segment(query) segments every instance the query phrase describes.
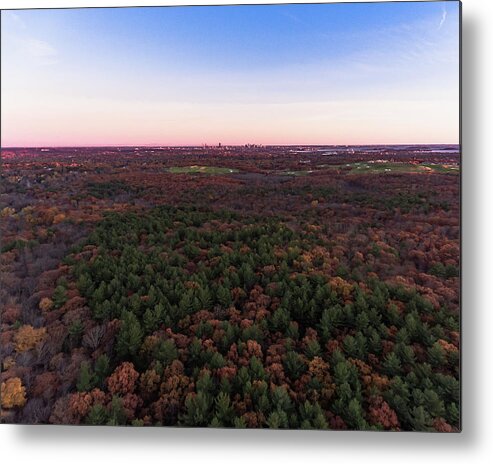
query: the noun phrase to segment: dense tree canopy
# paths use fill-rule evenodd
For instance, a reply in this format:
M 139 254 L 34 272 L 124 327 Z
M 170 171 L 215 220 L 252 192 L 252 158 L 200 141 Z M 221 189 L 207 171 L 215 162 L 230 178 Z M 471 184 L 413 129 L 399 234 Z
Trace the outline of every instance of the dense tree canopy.
M 2 421 L 107 425 L 169 425 L 222 427 L 387 430 L 454 431 L 460 429 L 458 177 L 449 172 L 377 174 L 355 174 L 340 167 L 346 158 L 330 160 L 312 155 L 313 173 L 289 177 L 283 170 L 299 169 L 298 156 L 282 151 L 283 157 L 266 154 L 234 157 L 222 152 L 207 155 L 210 162 L 226 159 L 235 173 L 212 175 L 169 171 L 171 159 L 148 156 L 149 165 L 127 158 L 129 169 L 113 161 L 110 172 L 106 161 L 94 163 L 90 156 L 78 166 L 59 163 L 50 171 L 44 169 L 42 156 L 29 166 L 34 195 L 27 201 L 30 190 L 14 179 L 7 182 L 9 203 L 1 212 L 7 237 L 2 244 L 2 354 Z M 173 162 L 191 162 L 177 155 Z M 17 175 L 13 162 L 9 179 Z

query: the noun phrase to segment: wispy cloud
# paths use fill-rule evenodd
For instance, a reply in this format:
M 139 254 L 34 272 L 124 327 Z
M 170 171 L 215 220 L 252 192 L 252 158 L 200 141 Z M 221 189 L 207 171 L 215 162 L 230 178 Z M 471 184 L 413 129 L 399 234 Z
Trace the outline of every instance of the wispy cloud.
M 20 39 L 20 45 L 25 55 L 36 64 L 45 66 L 48 65 L 52 65 L 58 63 L 58 50 L 46 41 L 30 37 Z
M 444 24 L 447 18 L 447 11 L 444 5 L 442 12 L 442 15 L 438 28 L 440 30 Z
M 24 46 L 26 50 L 31 56 L 40 58 L 53 57 L 57 55 L 56 49 L 47 42 L 42 40 L 36 39 L 25 39 L 24 42 Z
M 18 29 L 22 29 L 23 30 L 27 29 L 27 26 L 23 19 L 21 19 L 19 15 L 11 11 L 4 12 L 7 16 Z
M 20 14 L 10 11 L 2 12 L 2 52 L 7 49 L 14 53 L 22 60 L 37 65 L 51 65 L 57 63 L 59 54 L 57 48 L 47 41 L 38 37 L 38 33 L 32 28 L 32 25 L 25 21 L 24 17 Z

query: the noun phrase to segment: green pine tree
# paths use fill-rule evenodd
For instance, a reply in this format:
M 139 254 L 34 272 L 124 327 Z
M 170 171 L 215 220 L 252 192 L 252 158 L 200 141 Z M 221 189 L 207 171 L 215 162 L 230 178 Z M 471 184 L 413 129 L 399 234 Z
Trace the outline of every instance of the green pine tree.
M 142 342 L 143 332 L 138 319 L 131 311 L 124 311 L 122 325 L 116 339 L 116 351 L 118 356 L 122 359 L 135 357 L 139 350 Z
M 93 387 L 95 382 L 95 378 L 89 363 L 84 361 L 81 365 L 77 385 L 77 390 L 80 392 L 85 392 L 90 391 Z

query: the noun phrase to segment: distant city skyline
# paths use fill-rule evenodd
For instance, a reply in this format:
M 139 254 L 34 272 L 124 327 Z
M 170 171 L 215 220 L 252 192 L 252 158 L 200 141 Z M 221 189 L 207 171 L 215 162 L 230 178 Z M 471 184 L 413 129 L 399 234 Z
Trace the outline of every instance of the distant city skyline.
M 1 16 L 1 146 L 181 146 L 262 144 L 282 145 L 459 144 L 459 1 L 428 2 L 323 4 L 72 9 L 3 10 Z

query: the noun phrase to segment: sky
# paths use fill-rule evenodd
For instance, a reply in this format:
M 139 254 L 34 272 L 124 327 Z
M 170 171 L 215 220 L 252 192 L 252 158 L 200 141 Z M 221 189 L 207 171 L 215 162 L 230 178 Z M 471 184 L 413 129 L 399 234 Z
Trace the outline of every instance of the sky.
M 364 144 L 459 143 L 459 3 L 454 1 L 422 2 L 192 7 L 13 10 L 1 12 L 1 147 L 29 146 L 173 145 L 230 144 Z

